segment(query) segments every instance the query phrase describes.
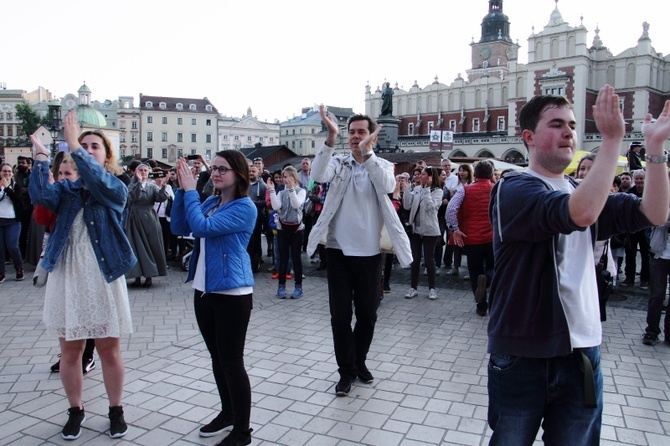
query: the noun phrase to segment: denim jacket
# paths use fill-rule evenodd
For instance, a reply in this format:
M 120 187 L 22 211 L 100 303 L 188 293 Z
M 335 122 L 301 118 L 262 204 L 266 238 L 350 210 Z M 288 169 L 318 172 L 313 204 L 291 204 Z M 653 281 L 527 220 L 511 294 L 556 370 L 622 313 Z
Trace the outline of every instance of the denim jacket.
M 33 203 L 44 207 L 59 215 L 50 236 L 41 264 L 46 270 L 51 272 L 59 260 L 68 239 L 71 226 L 77 214 L 83 209 L 83 216 L 99 267 L 106 281 L 111 282 L 125 274 L 137 261 L 122 227 L 122 215 L 127 197 L 127 188 L 121 181 L 98 164 L 83 148 L 80 147 L 71 153 L 79 173 L 79 179 L 74 182 L 68 181 L 49 183 L 49 161 L 36 160 L 30 177 L 29 192 Z

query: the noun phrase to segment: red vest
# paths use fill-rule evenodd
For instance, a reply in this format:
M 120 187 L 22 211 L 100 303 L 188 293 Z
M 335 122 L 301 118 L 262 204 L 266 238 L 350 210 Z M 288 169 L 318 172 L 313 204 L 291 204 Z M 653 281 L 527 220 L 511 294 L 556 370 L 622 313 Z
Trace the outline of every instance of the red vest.
M 459 229 L 467 236 L 464 240 L 465 245 L 476 245 L 480 244 L 491 243 L 493 239 L 493 229 L 489 217 L 488 211 L 490 200 L 491 191 L 494 185 L 489 179 L 482 179 L 465 186 L 465 197 L 459 213 Z

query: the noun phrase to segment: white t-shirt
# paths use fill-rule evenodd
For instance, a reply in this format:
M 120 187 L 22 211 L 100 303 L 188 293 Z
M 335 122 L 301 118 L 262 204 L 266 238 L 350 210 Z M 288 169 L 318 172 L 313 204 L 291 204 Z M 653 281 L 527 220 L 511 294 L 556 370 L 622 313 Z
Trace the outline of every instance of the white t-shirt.
M 556 249 L 560 300 L 565 312 L 570 332 L 571 344 L 573 348 L 585 348 L 600 345 L 602 341 L 602 332 L 596 279 L 592 239 L 590 229 L 583 231 L 575 231 L 569 234 L 559 234 Z M 543 176 L 527 168 L 526 172 L 543 180 L 555 190 L 570 194 L 574 191 L 574 187 L 566 178 L 556 179 Z

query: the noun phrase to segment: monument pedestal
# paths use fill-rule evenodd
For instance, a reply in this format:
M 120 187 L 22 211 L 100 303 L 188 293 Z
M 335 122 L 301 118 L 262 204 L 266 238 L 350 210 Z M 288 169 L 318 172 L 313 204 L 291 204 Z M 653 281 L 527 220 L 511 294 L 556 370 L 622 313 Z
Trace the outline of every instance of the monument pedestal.
M 389 115 L 385 115 L 377 117 L 376 122 L 383 126 L 378 136 L 375 151 L 392 152 L 399 151 L 398 140 L 398 129 L 402 119 Z

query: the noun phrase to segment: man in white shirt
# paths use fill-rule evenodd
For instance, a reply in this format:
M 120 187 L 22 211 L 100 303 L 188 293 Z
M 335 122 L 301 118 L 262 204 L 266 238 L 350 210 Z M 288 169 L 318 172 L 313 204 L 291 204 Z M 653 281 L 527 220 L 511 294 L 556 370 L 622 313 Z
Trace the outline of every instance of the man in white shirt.
M 356 378 L 365 383 L 371 383 L 374 379 L 365 363 L 374 332 L 381 289 L 381 236 L 383 224 L 388 228 L 388 233 L 401 266 L 407 266 L 412 262 L 409 241 L 388 196 L 395 188 L 394 165 L 376 156 L 372 150 L 380 129 L 370 117 L 363 115 L 353 115 L 348 121 L 348 141 L 351 153 L 333 155 L 339 132 L 337 121 L 327 114 L 323 104 L 319 111 L 328 131 L 328 137 L 312 162 L 312 180 L 322 183 L 330 182 L 330 187 L 320 216 L 313 228 L 308 243 L 308 254 L 312 254 L 324 237 L 327 251 L 329 299 L 335 353 L 340 379 L 335 388 L 337 396 L 347 396 Z M 356 322 L 352 331 L 352 303 L 355 308 Z

